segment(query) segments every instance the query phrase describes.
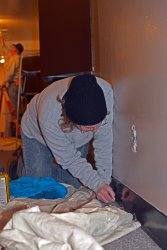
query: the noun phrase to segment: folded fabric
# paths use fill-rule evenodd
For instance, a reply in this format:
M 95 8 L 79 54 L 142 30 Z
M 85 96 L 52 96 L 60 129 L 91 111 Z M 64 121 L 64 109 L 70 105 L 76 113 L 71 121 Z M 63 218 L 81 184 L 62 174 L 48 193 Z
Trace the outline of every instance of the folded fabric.
M 17 179 L 12 181 L 11 181 L 9 186 L 10 190 L 10 195 L 11 197 L 20 198 L 43 199 L 41 198 L 47 199 L 51 199 L 64 198 L 67 194 L 68 190 L 64 185 L 57 182 L 57 181 L 50 177 L 35 178 L 31 177 L 21 177 Z
M 104 249 L 99 245 L 105 245 L 135 230 L 141 226 L 139 222 L 133 220 L 133 215 L 122 210 L 117 207 L 111 205 L 109 206 L 102 206 L 99 201 L 93 200 L 84 207 L 73 212 L 65 213 L 51 213 L 41 212 L 39 207 L 34 207 L 24 210 L 15 213 L 0 234 L 0 243 L 5 249 L 30 250 L 51 250 L 55 249 L 60 250 L 100 250 Z M 105 249 L 111 249 L 113 248 L 105 247 Z M 120 249 L 125 249 L 124 247 Z
M 100 245 L 94 238 L 81 228 L 63 220 L 54 217 L 55 214 L 41 213 L 38 207 L 33 207 L 33 208 L 15 213 L 12 218 L 7 224 L 2 232 L 0 232 L 0 245 L 3 246 L 3 249 L 32 250 L 69 250 L 105 250 Z

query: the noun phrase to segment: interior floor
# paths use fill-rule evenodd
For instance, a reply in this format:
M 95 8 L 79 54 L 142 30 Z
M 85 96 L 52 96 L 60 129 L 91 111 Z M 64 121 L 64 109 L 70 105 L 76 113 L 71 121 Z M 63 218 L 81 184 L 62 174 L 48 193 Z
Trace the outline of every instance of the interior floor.
M 104 249 L 107 250 L 112 250 L 110 249 L 119 250 L 135 250 L 140 249 L 145 250 L 143 249 L 152 250 L 157 250 L 162 249 L 141 229 L 143 228 L 140 228 L 136 230 L 119 239 L 114 241 L 111 243 L 104 246 Z M 0 166 L 3 167 L 8 171 L 12 161 L 15 159 L 15 156 L 13 151 L 6 151 L 0 150 Z
M 146 233 L 140 228 L 136 230 L 119 239 L 112 242 L 113 243 L 108 244 L 103 248 L 106 250 L 127 250 L 159 250 L 161 249 Z

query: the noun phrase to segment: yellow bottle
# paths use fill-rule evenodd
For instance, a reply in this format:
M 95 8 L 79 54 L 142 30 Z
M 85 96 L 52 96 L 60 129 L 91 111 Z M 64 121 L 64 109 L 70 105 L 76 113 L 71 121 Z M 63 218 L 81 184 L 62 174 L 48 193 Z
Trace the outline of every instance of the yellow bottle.
M 8 174 L 4 172 L 4 168 L 1 168 L 0 166 L 0 203 L 8 203 L 9 199 L 10 199 L 9 188 L 9 179 Z

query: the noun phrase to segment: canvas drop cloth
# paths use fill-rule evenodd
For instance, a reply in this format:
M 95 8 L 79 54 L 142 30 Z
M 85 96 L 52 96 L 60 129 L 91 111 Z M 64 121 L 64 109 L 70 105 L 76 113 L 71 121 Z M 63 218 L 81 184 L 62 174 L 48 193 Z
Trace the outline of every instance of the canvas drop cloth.
M 32 206 L 33 202 L 30 199 L 30 208 L 22 210 L 13 214 L 13 216 L 0 233 L 0 244 L 6 249 L 31 250 L 35 250 L 39 249 L 44 250 L 50 250 L 54 249 L 61 250 L 101 250 L 103 245 L 107 244 L 119 238 L 140 227 L 140 223 L 133 220 L 132 214 L 126 212 L 114 205 L 104 206 L 96 199 L 90 199 L 90 193 L 83 190 L 79 190 L 71 194 L 69 198 L 62 200 L 55 206 L 54 201 L 50 201 L 46 207 L 47 200 L 40 201 L 39 206 Z M 27 204 L 25 200 L 20 200 L 18 204 Z M 63 212 L 65 207 L 69 207 L 69 212 Z M 47 207 L 51 208 L 50 213 Z M 81 204 L 76 206 L 77 202 Z

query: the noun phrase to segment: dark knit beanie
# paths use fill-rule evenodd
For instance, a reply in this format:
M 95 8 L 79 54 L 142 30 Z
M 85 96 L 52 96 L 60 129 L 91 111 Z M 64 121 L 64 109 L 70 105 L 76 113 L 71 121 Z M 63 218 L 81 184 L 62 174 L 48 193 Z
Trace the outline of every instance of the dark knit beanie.
M 99 123 L 103 121 L 103 120 L 107 114 L 106 102 L 102 88 L 99 86 L 94 75 L 86 74 L 84 75 L 80 75 L 73 78 L 70 85 L 68 90 L 67 91 L 64 96 L 65 103 L 64 105 L 66 113 L 68 117 L 73 123 L 86 126 L 89 125 L 94 125 Z

